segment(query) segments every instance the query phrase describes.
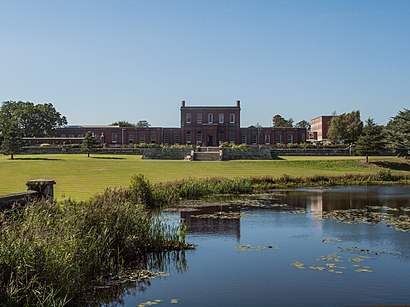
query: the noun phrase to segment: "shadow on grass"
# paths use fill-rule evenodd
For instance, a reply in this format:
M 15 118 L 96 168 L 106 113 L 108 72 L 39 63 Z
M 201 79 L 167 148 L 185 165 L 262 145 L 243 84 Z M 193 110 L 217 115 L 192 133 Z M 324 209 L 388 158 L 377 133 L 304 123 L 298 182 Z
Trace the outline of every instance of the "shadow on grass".
M 92 159 L 100 159 L 115 160 L 121 160 L 126 158 L 118 157 L 93 157 L 91 156 Z
M 375 162 L 371 162 L 371 164 L 377 165 L 377 166 L 394 170 L 406 171 L 410 171 L 410 163 L 402 162 L 394 162 L 382 161 L 379 161 Z
M 16 158 L 16 157 L 12 160 L 30 160 L 45 161 L 60 161 L 63 159 L 49 158 Z M 10 158 L 9 160 L 11 160 Z
M 274 156 L 273 155 L 272 160 L 285 160 L 285 159 L 278 156 Z

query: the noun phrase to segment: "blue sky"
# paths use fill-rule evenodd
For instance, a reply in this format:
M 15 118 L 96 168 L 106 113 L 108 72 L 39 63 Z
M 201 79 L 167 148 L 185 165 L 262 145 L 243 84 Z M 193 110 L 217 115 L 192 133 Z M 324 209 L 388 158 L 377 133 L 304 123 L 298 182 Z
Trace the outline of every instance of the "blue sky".
M 359 109 L 363 120 L 370 116 L 383 125 L 400 110 L 410 107 L 410 1 L 389 0 L 319 1 L 314 0 L 292 1 L 189 0 L 105 1 L 100 0 L 0 1 L 0 101 L 11 100 L 31 101 L 37 103 L 51 102 L 69 120 L 69 124 L 108 124 L 118 120 L 137 121 L 145 118 L 154 126 L 179 126 L 179 109 L 181 100 L 186 100 L 188 105 L 234 105 L 236 100 L 242 100 L 242 127 L 254 124 L 271 125 L 271 116 L 278 114 L 296 121 L 330 114 L 335 111 L 339 114 Z

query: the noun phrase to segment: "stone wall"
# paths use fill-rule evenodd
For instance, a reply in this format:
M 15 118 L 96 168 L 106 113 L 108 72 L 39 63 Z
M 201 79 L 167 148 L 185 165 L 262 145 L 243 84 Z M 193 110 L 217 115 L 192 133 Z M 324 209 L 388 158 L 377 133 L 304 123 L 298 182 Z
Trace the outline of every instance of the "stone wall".
M 271 160 L 272 158 L 271 152 L 269 148 L 265 147 L 249 147 L 251 148 L 241 149 L 235 149 L 223 148 L 222 151 L 222 160 Z
M 187 156 L 191 156 L 192 153 L 192 149 L 179 149 L 157 148 L 145 148 L 144 150 L 142 159 L 152 159 L 173 160 L 184 160 Z
M 272 156 L 349 156 L 350 154 L 349 149 L 341 148 L 329 148 L 323 149 L 309 148 L 305 149 L 301 148 L 285 148 L 283 149 L 273 149 L 271 150 Z
M 24 148 L 22 154 L 86 154 L 81 148 L 77 148 L 65 147 L 67 148 L 59 147 L 28 147 Z M 94 148 L 90 154 L 112 154 L 133 155 L 142 155 L 146 148 Z
M 29 180 L 26 184 L 28 188 L 28 191 L 24 192 L 2 195 L 0 195 L 0 211 L 12 208 L 16 206 L 23 206 L 32 201 L 40 199 L 45 199 L 51 204 L 53 203 L 54 193 L 54 187 L 55 181 L 46 179 L 36 179 L 34 180 Z

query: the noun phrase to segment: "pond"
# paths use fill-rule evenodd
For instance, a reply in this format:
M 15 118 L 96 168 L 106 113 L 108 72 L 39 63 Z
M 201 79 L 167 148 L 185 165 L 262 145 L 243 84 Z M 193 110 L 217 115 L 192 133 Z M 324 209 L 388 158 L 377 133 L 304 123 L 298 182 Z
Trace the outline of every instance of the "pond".
M 409 230 L 410 216 L 410 186 L 382 186 L 378 187 L 338 187 L 330 189 L 304 189 L 288 191 L 273 191 L 268 194 L 181 203 L 180 211 L 164 212 L 163 217 L 176 224 L 182 217 L 187 223 L 187 241 L 197 245 L 196 249 L 185 252 L 164 268 L 165 275 L 142 282 L 138 282 L 124 292 L 119 300 L 111 304 L 129 306 L 167 305 L 190 306 L 357 306 L 410 305 L 410 234 Z

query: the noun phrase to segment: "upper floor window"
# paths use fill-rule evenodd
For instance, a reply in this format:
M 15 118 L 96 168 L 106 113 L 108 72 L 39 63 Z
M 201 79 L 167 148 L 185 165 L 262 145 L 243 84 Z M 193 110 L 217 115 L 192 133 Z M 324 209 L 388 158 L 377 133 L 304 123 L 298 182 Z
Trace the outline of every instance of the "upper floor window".
M 224 122 L 224 114 L 223 113 L 219 113 L 219 123 L 223 124 Z
M 186 123 L 190 124 L 191 122 L 191 113 L 187 113 L 186 116 Z
M 230 116 L 230 122 L 231 124 L 235 123 L 235 114 L 231 113 Z
M 213 113 L 209 113 L 208 116 L 208 123 L 213 123 Z
M 112 133 L 112 143 L 117 143 L 117 133 Z
M 197 113 L 197 122 L 198 124 L 202 124 L 202 113 Z

